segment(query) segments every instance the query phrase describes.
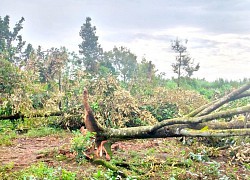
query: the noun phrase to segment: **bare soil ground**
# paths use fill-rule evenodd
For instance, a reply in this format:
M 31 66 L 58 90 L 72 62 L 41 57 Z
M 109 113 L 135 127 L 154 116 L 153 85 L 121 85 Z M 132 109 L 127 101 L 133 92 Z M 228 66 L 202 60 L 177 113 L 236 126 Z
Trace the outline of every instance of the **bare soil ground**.
M 70 152 L 70 142 L 73 135 L 69 133 L 63 136 L 57 135 L 51 135 L 46 137 L 30 138 L 20 136 L 19 138 L 15 139 L 12 146 L 0 146 L 0 165 L 2 166 L 12 162 L 14 163 L 13 171 L 18 171 L 38 162 L 45 162 L 50 166 L 55 167 L 59 166 L 73 172 L 76 172 L 79 179 L 85 179 L 95 172 L 97 168 L 106 169 L 87 161 L 80 165 L 76 162 L 74 154 Z M 139 163 L 137 168 L 148 172 L 144 174 L 142 179 L 162 179 L 165 174 L 167 178 L 178 166 L 176 162 L 180 162 L 180 158 L 187 157 L 187 153 L 195 151 L 195 147 L 183 145 L 177 139 L 171 138 L 173 139 L 164 139 L 138 140 L 119 142 L 113 145 L 113 159 L 133 164 Z M 249 179 L 250 175 L 250 171 L 237 163 L 238 162 L 232 164 L 226 150 L 221 150 L 218 155 L 211 157 L 211 160 L 219 162 L 221 164 L 220 171 L 226 174 L 232 173 L 231 174 L 232 179 Z M 198 176 L 202 171 L 204 167 L 208 165 L 197 161 L 197 166 L 193 167 L 192 171 L 197 171 Z M 190 173 L 190 179 L 199 179 L 199 177 L 193 176 L 191 172 Z M 179 169 L 186 169 L 185 173 L 190 171 L 185 168 L 181 163 Z M 164 161 L 169 161 L 163 167 L 160 163 Z M 59 158 L 63 156 L 67 157 L 64 160 Z M 183 179 L 189 176 L 185 175 Z M 181 180 L 182 177 L 178 176 Z
M 10 146 L 4 146 L 0 147 L 0 163 L 3 165 L 12 162 L 14 163 L 14 168 L 21 169 L 31 165 L 32 164 L 38 162 L 41 157 L 40 154 L 43 151 L 48 151 L 62 147 L 65 145 L 70 144 L 70 137 L 50 136 L 46 136 L 48 137 L 30 138 L 22 137 L 14 140 L 14 145 Z

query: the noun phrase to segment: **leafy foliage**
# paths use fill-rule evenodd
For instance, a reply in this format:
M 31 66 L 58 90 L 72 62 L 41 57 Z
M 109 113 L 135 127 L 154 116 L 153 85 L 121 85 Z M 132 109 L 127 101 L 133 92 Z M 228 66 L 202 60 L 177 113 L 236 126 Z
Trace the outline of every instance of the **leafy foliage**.
M 148 96 L 144 96 L 144 98 L 140 100 L 145 103 L 142 104 L 145 105 L 150 105 L 157 108 L 157 106 L 161 109 L 165 109 L 164 106 L 168 105 L 170 113 L 169 111 L 167 114 L 174 114 L 170 111 L 176 111 L 174 116 L 182 115 L 187 113 L 199 107 L 207 102 L 202 96 L 197 93 L 196 92 L 182 89 L 170 90 L 162 87 L 158 87 L 153 90 L 152 95 Z
M 25 19 L 22 17 L 15 25 L 12 32 L 10 29 L 10 16 L 6 15 L 4 18 L 0 17 L 0 50 L 1 58 L 6 58 L 9 62 L 17 64 L 20 64 L 21 59 L 19 57 L 22 53 L 22 49 L 25 44 L 25 41 L 22 40 L 22 36 L 20 35 L 18 35 L 20 30 L 24 27 L 21 26 Z
M 108 52 L 109 57 L 111 62 L 112 62 L 114 67 L 115 67 L 116 71 L 120 76 L 123 81 L 123 82 L 127 82 L 132 79 L 135 75 L 137 68 L 137 66 L 136 55 L 130 52 L 130 50 L 126 48 L 121 46 L 122 47 L 114 47 L 113 50 Z
M 0 58 L 0 93 L 5 93 L 12 94 L 15 88 L 18 88 L 19 84 L 20 86 L 19 82 L 21 81 L 21 77 L 18 70 L 15 66 L 5 59 L 4 58 Z
M 164 104 L 159 104 L 142 106 L 141 109 L 145 109 L 152 113 L 152 114 L 159 122 L 163 120 L 170 119 L 171 119 L 177 116 L 178 114 L 178 109 L 176 104 L 172 104 L 167 102 L 165 104 L 163 103 Z
M 98 79 L 90 84 L 89 89 L 90 94 L 95 95 L 90 98 L 92 106 L 95 111 L 96 117 L 99 122 L 104 126 L 109 127 L 121 127 L 136 126 L 150 124 L 155 123 L 156 119 L 152 116 L 150 112 L 140 109 L 137 101 L 131 96 L 129 92 L 125 90 L 120 87 L 117 80 L 114 77 L 110 76 L 106 78 Z
M 172 42 L 172 48 L 178 55 L 176 56 L 176 60 L 177 62 L 172 64 L 173 69 L 174 73 L 178 74 L 178 88 L 180 85 L 180 77 L 182 76 L 182 72 L 181 69 L 185 71 L 186 72 L 188 77 L 190 77 L 192 76 L 194 71 L 198 71 L 200 67 L 199 63 L 195 65 L 194 64 L 193 60 L 190 58 L 188 54 L 185 54 L 187 50 L 187 47 L 183 45 L 183 44 L 178 38 Z M 184 42 L 187 43 L 187 40 Z
M 92 18 L 88 17 L 86 18 L 86 22 L 81 26 L 80 35 L 83 40 L 83 41 L 79 46 L 80 50 L 80 54 L 83 54 L 83 64 L 88 72 L 93 73 L 97 73 L 98 71 L 98 63 L 100 60 L 100 55 L 102 54 L 102 50 L 101 47 L 98 42 L 98 38 L 96 35 L 96 27 L 91 25 L 91 19 Z
M 94 145 L 95 135 L 95 134 L 88 131 L 87 132 L 85 135 L 83 135 L 78 131 L 73 131 L 74 137 L 72 140 L 71 145 L 71 151 L 75 152 L 76 153 L 76 157 L 77 161 L 83 160 L 81 159 L 86 157 L 84 152 Z

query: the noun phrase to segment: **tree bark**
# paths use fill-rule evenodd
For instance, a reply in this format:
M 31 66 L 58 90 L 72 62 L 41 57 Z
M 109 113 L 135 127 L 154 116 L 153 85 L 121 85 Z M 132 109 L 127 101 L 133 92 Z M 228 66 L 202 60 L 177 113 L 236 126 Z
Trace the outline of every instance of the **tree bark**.
M 219 99 L 209 103 L 199 108 L 187 115 L 183 117 L 179 118 L 170 119 L 159 122 L 152 126 L 145 126 L 125 128 L 116 129 L 110 128 L 102 128 L 102 131 L 97 131 L 97 138 L 102 139 L 109 139 L 113 141 L 129 139 L 161 138 L 170 137 L 190 136 L 194 137 L 218 137 L 239 136 L 243 136 L 250 135 L 250 125 L 243 121 L 235 122 L 220 122 L 222 121 L 215 122 L 212 120 L 224 119 L 222 118 L 231 117 L 235 115 L 242 114 L 250 112 L 250 104 L 248 105 L 227 110 L 214 112 L 214 111 L 219 109 L 223 105 L 231 101 L 250 96 L 250 92 L 246 92 L 250 87 L 250 83 L 247 84 L 233 91 L 227 95 Z M 93 121 L 97 121 L 94 118 Z

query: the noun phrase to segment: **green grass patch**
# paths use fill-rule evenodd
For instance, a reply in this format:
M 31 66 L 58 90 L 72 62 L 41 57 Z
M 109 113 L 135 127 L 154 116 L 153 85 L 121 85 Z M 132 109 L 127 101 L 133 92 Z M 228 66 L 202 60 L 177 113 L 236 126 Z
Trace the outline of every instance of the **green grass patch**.
M 11 166 L 6 166 L 2 168 L 0 168 L 0 179 L 11 179 L 30 180 L 37 179 L 56 180 L 75 180 L 76 178 L 76 173 L 65 170 L 60 167 L 54 168 L 48 166 L 44 163 L 41 162 L 33 165 L 32 165 L 28 168 L 18 171 L 11 172 Z
M 15 137 L 16 139 L 16 135 L 15 131 L 9 130 L 8 131 L 2 132 L 0 132 L 0 146 L 9 146 L 13 144 L 13 141 L 12 141 Z
M 49 127 L 41 127 L 39 128 L 33 128 L 29 130 L 27 134 L 25 134 L 25 136 L 30 137 L 41 137 L 57 134 L 62 134 L 65 132 L 61 129 Z

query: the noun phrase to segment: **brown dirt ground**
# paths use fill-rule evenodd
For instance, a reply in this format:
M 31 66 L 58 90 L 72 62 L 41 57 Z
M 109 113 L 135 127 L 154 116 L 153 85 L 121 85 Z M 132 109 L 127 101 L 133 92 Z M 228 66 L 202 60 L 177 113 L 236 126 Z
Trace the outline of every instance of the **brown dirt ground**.
M 14 164 L 14 168 L 21 169 L 31 165 L 32 164 L 38 162 L 41 157 L 40 158 L 40 153 L 43 151 L 48 151 L 57 148 L 59 148 L 65 145 L 70 143 L 70 137 L 50 136 L 46 136 L 48 137 L 30 138 L 18 138 L 14 140 L 14 145 L 10 146 L 1 146 L 0 149 L 0 163 L 3 165 L 13 162 Z
M 96 171 L 96 166 L 88 163 L 80 165 L 75 162 L 74 155 L 70 151 L 70 142 L 73 135 L 69 133 L 63 136 L 57 135 L 52 135 L 44 137 L 34 138 L 20 137 L 14 140 L 12 146 L 0 146 L 0 166 L 13 162 L 14 166 L 13 171 L 23 169 L 35 163 L 40 162 L 45 162 L 49 165 L 55 167 L 59 166 L 73 172 L 77 172 L 77 174 L 80 174 L 79 178 L 85 177 L 86 173 L 88 174 L 92 173 Z M 125 160 L 128 160 L 130 156 L 132 151 L 138 153 L 141 158 L 147 157 L 147 153 L 151 147 L 154 151 L 154 157 L 160 161 L 165 160 L 169 157 L 173 157 L 178 158 L 178 154 L 183 150 L 187 152 L 193 151 L 191 147 L 185 146 L 181 146 L 179 141 L 173 138 L 171 139 L 162 139 L 138 140 L 119 142 L 113 144 L 113 151 L 114 157 L 121 157 Z M 69 159 L 66 161 L 61 161 L 54 158 L 55 154 L 64 155 Z M 250 171 L 246 171 L 242 172 L 238 168 L 238 172 L 234 172 L 242 178 L 241 173 L 247 173 L 249 178 Z M 218 162 L 226 162 L 227 160 L 225 157 L 221 156 L 217 158 Z M 226 165 L 225 170 L 229 167 Z
M 57 151 L 61 154 L 65 154 L 69 153 L 71 137 L 73 135 L 67 134 L 69 135 L 63 136 L 54 135 L 43 137 L 35 138 L 31 138 L 23 137 L 15 139 L 12 146 L 0 146 L 0 165 L 4 165 L 8 164 L 12 162 L 14 163 L 14 169 L 22 169 L 29 166 L 34 163 L 39 162 L 46 157 L 43 152 Z M 149 140 L 142 143 L 136 143 L 136 141 L 132 141 L 118 142 L 112 145 L 113 151 L 118 148 L 119 150 L 126 151 L 132 151 L 130 150 L 137 151 L 144 150 L 148 148 L 158 146 L 158 141 L 153 140 Z M 115 154 L 117 152 L 112 152 Z

